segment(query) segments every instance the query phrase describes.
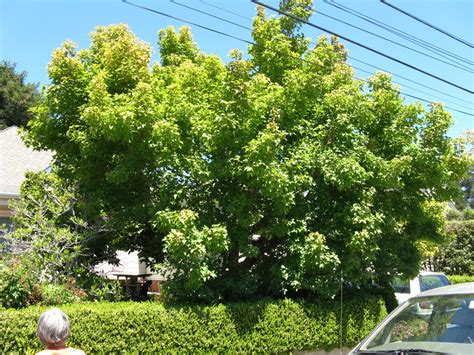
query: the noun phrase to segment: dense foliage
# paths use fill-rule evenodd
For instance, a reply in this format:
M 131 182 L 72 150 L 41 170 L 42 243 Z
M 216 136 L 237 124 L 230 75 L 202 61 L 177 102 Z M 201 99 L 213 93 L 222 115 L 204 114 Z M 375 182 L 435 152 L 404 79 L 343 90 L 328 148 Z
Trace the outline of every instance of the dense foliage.
M 69 316 L 71 324 L 71 333 L 68 344 L 82 349 L 87 353 L 190 353 L 281 353 L 297 350 L 332 349 L 340 345 L 339 305 L 337 301 L 330 303 L 311 303 L 287 300 L 275 301 L 264 300 L 254 303 L 243 303 L 209 306 L 182 306 L 166 307 L 158 303 L 100 303 L 65 306 L 61 307 Z M 44 308 L 31 307 L 23 310 L 13 311 L 0 310 L 0 351 L 7 353 L 15 352 L 30 353 L 41 350 L 41 345 L 35 335 L 37 321 Z M 363 338 L 386 314 L 385 308 L 380 298 L 370 297 L 347 300 L 344 304 L 342 346 L 353 346 Z
M 70 277 L 86 273 L 95 262 L 102 260 L 103 254 L 107 248 L 95 246 L 99 242 L 103 227 L 103 223 L 98 216 L 91 223 L 82 218 L 80 205 L 73 188 L 69 187 L 53 172 L 42 172 L 36 173 L 28 172 L 20 190 L 20 199 L 11 204 L 16 213 L 12 218 L 15 228 L 11 233 L 5 236 L 7 246 L 16 253 L 21 252 L 23 260 L 30 259 L 29 264 L 34 265 L 38 282 L 63 283 Z
M 82 218 L 81 204 L 73 188 L 69 186 L 53 172 L 28 172 L 20 190 L 20 199 L 11 203 L 15 213 L 12 218 L 15 228 L 4 237 L 5 242 L 1 245 L 0 256 L 0 304 L 7 308 L 20 308 L 35 304 L 51 305 L 94 300 L 122 300 L 128 297 L 118 281 L 106 279 L 94 273 L 93 266 L 106 258 L 108 248 L 101 245 L 101 236 L 107 232 L 103 219 L 99 216 L 87 221 Z
M 474 275 L 448 275 L 449 279 L 452 284 L 457 284 L 469 282 L 474 282 Z
M 58 175 L 76 187 L 85 210 L 84 219 L 103 216 L 111 233 L 102 234 L 102 245 L 113 249 L 138 250 L 143 258 L 169 272 L 167 295 L 178 299 L 207 300 L 302 294 L 334 295 L 340 277 L 360 284 L 373 277 L 383 285 L 395 272 L 413 277 L 419 270 L 421 241 L 440 241 L 443 234 L 443 208 L 441 202 L 453 197 L 467 160 L 446 133 L 453 120 L 440 104 L 432 104 L 427 113 L 420 103 L 406 105 L 387 74 L 378 73 L 365 83 L 354 79 L 352 68 L 346 62 L 346 51 L 336 38 L 320 38 L 314 47 L 301 33 L 299 24 L 288 18 L 267 18 L 263 9 L 258 7 L 252 34 L 256 44 L 249 47 L 249 60 L 236 50 L 231 52 L 231 62 L 225 63 L 218 57 L 202 53 L 192 39 L 189 28 L 161 30 L 159 38 L 161 64 L 150 65 L 150 46 L 137 39 L 125 25 L 98 27 L 92 34 L 92 46 L 79 52 L 71 41 L 54 51 L 48 70 L 51 81 L 29 127 L 26 138 L 33 147 L 55 150 Z M 281 2 L 286 11 L 307 19 L 312 13 L 310 0 Z
M 39 98 L 39 93 L 37 90 L 37 85 L 24 82 L 28 73 L 24 72 L 16 73 L 16 65 L 4 60 L 0 64 L 0 129 L 13 125 L 20 126 L 24 126 L 33 116 L 28 110 L 38 102 Z
M 104 259 L 104 252 L 108 249 L 101 246 L 97 248 L 104 223 L 97 217 L 91 224 L 82 218 L 80 205 L 73 188 L 69 187 L 53 172 L 28 172 L 20 190 L 20 199 L 11 205 L 15 212 L 12 218 L 15 228 L 8 234 L 4 236 L 3 250 L 0 254 L 0 304 L 7 308 L 20 308 L 35 304 L 51 305 L 92 300 L 122 300 L 124 295 L 118 281 L 107 280 L 93 273 L 93 264 Z
M 457 221 L 450 221 L 446 227 L 447 239 L 439 248 L 430 261 L 436 271 L 440 271 L 447 274 L 462 275 L 474 275 L 474 218 L 473 220 Z
M 43 274 L 37 260 L 29 254 L 15 255 L 1 255 L 0 262 L 0 308 L 22 308 L 33 305 L 59 305 L 69 303 L 77 303 L 93 301 L 121 301 L 130 299 L 130 295 L 124 290 L 120 282 L 116 280 L 107 279 L 93 273 L 86 271 L 79 275 L 77 279 L 70 277 L 64 280 L 60 283 L 53 283 L 49 280 L 40 279 Z
M 474 228 L 473 189 L 472 185 L 474 181 L 474 133 L 468 130 L 457 139 L 467 147 L 470 147 L 470 164 L 460 184 L 460 192 L 448 205 L 445 212 L 446 221 L 445 230 L 446 238 L 442 243 L 433 248 L 427 254 L 427 259 L 425 264 L 431 269 L 449 274 L 457 274 L 474 275 Z
M 461 181 L 461 185 L 462 195 L 458 197 L 453 199 L 455 204 L 455 208 L 462 213 L 468 215 L 466 219 L 474 219 L 474 130 L 466 130 L 458 139 L 460 142 L 470 148 L 470 154 L 472 159 L 470 164 L 465 175 Z
M 37 282 L 38 280 L 36 272 L 32 272 L 31 263 L 26 259 L 23 260 L 18 257 L 12 257 L 8 258 L 0 258 L 0 307 L 9 308 L 19 308 L 29 306 L 38 302 L 40 291 Z
M 467 176 L 462 180 L 461 184 L 464 195 L 464 200 L 466 205 L 464 209 L 469 209 L 474 210 L 474 164 L 472 164 L 469 168 Z M 474 138 L 472 138 L 472 142 L 471 143 L 473 146 L 471 153 L 474 153 Z M 474 133 L 470 134 L 474 137 Z

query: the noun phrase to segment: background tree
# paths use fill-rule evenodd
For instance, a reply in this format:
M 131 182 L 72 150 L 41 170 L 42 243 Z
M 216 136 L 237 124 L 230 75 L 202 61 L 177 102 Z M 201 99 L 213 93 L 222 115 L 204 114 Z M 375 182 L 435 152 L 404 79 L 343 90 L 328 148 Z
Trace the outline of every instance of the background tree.
M 474 219 L 474 215 L 473 211 L 474 207 L 474 131 L 470 130 L 466 130 L 458 139 L 458 144 L 465 147 L 470 153 L 471 161 L 466 173 L 461 181 L 461 190 L 462 194 L 453 200 L 456 209 L 465 215 L 465 219 Z
M 432 253 L 428 254 L 427 264 L 436 271 L 444 272 L 451 275 L 455 274 L 460 275 L 474 275 L 474 213 L 473 204 L 474 200 L 473 196 L 474 170 L 473 156 L 474 150 L 474 137 L 472 131 L 467 131 L 458 138 L 458 143 L 466 149 L 470 154 L 470 162 L 460 184 L 459 192 L 448 205 L 445 213 L 447 222 L 445 228 L 446 234 L 446 238 L 442 244 L 432 249 Z
M 16 213 L 12 217 L 15 227 L 13 231 L 5 236 L 7 245 L 14 254 L 20 254 L 23 260 L 29 260 L 30 269 L 40 283 L 48 282 L 54 284 L 65 283 L 70 276 L 75 276 L 79 273 L 84 275 L 92 265 L 102 260 L 101 255 L 94 246 L 104 227 L 100 220 L 86 221 L 81 217 L 80 203 L 75 195 L 74 189 L 68 186 L 54 173 L 36 173 L 28 172 L 19 194 L 21 198 L 12 205 Z M 103 252 L 105 250 L 102 245 L 99 250 Z
M 434 270 L 446 273 L 452 275 L 474 275 L 474 220 L 466 220 L 462 221 L 449 221 L 446 227 L 446 232 L 448 236 L 447 240 L 440 246 L 434 256 L 430 260 Z
M 170 279 L 168 294 L 181 299 L 201 300 L 290 295 L 334 295 L 340 277 L 360 283 L 374 277 L 384 283 L 396 273 L 413 276 L 420 267 L 420 241 L 441 241 L 443 234 L 443 204 L 457 193 L 459 181 L 468 160 L 446 134 L 453 120 L 440 104 L 433 103 L 427 112 L 419 103 L 406 105 L 387 74 L 378 73 L 365 83 L 354 79 L 352 68 L 346 63 L 347 53 L 337 39 L 320 38 L 313 48 L 300 31 L 300 24 L 287 18 L 267 18 L 263 9 L 258 7 L 252 34 L 256 44 L 249 47 L 250 58 L 244 60 L 240 51 L 232 51 L 230 63 L 201 52 L 193 41 L 188 28 L 160 30 L 159 41 L 161 62 L 149 70 L 150 47 L 135 37 L 124 25 L 96 28 L 90 48 L 78 51 L 70 41 L 55 51 L 48 69 L 51 81 L 25 136 L 32 146 L 55 150 L 58 175 L 76 186 L 87 216 L 105 215 L 112 233 L 103 236 L 103 246 L 139 251 L 142 257 L 167 268 Z M 311 2 L 286 0 L 280 6 L 304 19 L 312 14 Z
M 39 99 L 39 93 L 37 90 L 37 85 L 25 82 L 27 74 L 25 71 L 18 73 L 15 71 L 16 65 L 4 60 L 0 64 L 0 129 L 13 125 L 20 126 L 25 126 L 32 117 L 32 115 L 28 110 L 37 103 Z

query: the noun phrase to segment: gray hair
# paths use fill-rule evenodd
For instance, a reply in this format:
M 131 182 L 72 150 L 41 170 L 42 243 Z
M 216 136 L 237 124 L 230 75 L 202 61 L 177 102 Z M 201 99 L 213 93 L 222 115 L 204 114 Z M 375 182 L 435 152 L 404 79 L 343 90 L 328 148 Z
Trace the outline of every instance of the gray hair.
M 57 308 L 52 308 L 43 313 L 40 317 L 38 323 L 37 331 L 37 335 L 44 346 L 49 346 L 65 341 L 69 335 L 69 320 L 66 314 Z

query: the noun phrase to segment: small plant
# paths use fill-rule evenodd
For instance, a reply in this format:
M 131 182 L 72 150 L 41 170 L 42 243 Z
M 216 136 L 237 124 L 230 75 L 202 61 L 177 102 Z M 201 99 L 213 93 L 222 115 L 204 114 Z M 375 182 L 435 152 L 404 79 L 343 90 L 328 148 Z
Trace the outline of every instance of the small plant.
M 74 294 L 66 285 L 61 285 L 45 284 L 41 286 L 42 290 L 42 297 L 41 304 L 46 305 L 59 305 L 72 303 L 76 303 L 81 301 L 80 297 Z
M 75 279 L 74 288 L 76 289 L 80 288 L 86 294 L 88 299 L 94 301 L 108 301 L 112 302 L 125 300 L 127 296 L 123 288 L 121 283 L 117 280 L 112 280 L 102 276 L 92 273 L 86 273 L 76 280 Z
M 89 294 L 90 298 L 94 300 L 101 301 L 110 301 L 112 302 L 125 300 L 127 297 L 119 281 L 113 280 L 104 280 L 103 285 L 95 285 L 90 289 Z
M 20 308 L 37 303 L 41 297 L 41 291 L 37 285 L 37 275 L 29 259 L 26 257 L 11 256 L 0 261 L 0 304 L 6 308 Z

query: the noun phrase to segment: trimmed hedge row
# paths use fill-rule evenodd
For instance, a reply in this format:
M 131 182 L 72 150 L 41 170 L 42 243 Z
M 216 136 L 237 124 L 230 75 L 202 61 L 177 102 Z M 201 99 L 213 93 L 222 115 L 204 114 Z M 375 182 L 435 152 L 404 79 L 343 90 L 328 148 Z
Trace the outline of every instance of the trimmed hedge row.
M 448 275 L 448 277 L 450 281 L 452 284 L 456 284 L 470 282 L 474 282 L 474 275 Z
M 150 353 L 161 352 L 184 353 L 223 353 L 277 353 L 297 350 L 332 349 L 339 346 L 339 306 L 337 301 L 318 304 L 295 300 L 264 300 L 252 303 L 239 303 L 210 306 L 168 306 L 155 302 L 135 303 L 131 302 L 74 304 L 60 307 L 70 316 L 71 332 L 68 345 L 80 348 L 87 353 L 131 352 Z M 35 335 L 37 320 L 46 307 L 34 307 L 18 310 L 0 310 L 0 341 L 2 352 L 12 352 L 33 353 L 43 348 Z M 343 302 L 343 345 L 352 346 L 359 342 L 381 320 L 386 316 L 386 310 L 382 298 L 374 296 L 363 297 Z

